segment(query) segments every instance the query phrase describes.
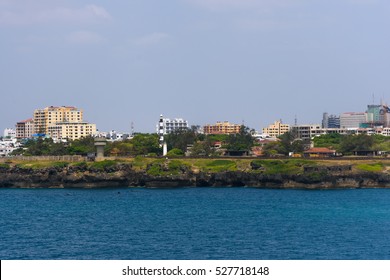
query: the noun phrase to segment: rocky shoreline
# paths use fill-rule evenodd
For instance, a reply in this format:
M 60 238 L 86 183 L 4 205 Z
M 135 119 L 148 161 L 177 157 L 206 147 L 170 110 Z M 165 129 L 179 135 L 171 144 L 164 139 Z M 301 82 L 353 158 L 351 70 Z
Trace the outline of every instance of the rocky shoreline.
M 0 188 L 82 188 L 127 187 L 167 188 L 182 187 L 196 187 L 243 186 L 265 188 L 275 188 L 290 189 L 294 188 L 307 189 L 361 188 L 390 188 L 390 175 L 382 172 L 326 172 L 312 171 L 294 175 L 278 174 L 265 174 L 260 172 L 244 171 L 204 172 L 200 171 L 196 172 L 188 170 L 179 174 L 172 174 L 160 176 L 153 176 L 144 171 L 137 171 L 127 164 L 120 164 L 113 167 L 101 169 L 74 166 L 60 167 L 51 167 L 38 169 L 22 168 L 15 166 L 7 168 L 0 168 Z

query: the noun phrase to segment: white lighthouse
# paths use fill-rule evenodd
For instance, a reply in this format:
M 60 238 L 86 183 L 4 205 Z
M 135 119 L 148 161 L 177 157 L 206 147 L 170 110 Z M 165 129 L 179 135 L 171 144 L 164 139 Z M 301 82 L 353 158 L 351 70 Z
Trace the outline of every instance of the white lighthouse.
M 164 142 L 164 126 L 163 115 L 160 115 L 159 124 L 158 123 L 158 128 L 159 142 L 161 148 Z
M 164 157 L 167 153 L 167 145 L 164 139 L 164 122 L 163 115 L 160 115 L 160 117 L 158 127 L 159 143 L 160 149 L 162 146 L 163 150 L 163 155 Z

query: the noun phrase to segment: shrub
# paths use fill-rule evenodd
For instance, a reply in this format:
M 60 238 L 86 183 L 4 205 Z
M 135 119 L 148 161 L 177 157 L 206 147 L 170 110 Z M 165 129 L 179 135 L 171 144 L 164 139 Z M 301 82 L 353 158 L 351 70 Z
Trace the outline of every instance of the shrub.
M 161 160 L 156 160 L 149 164 L 147 166 L 146 170 L 147 174 L 154 176 L 160 176 L 164 175 L 164 166 L 165 160 L 163 160 L 159 159 Z
M 100 161 L 94 162 L 91 164 L 91 168 L 96 169 L 102 170 L 113 167 L 117 164 L 117 161 L 111 160 L 103 160 L 105 161 Z
M 177 148 L 173 148 L 175 149 L 170 150 L 167 154 L 168 157 L 183 156 L 184 154 L 182 150 Z
M 161 160 L 156 160 L 148 165 L 147 168 L 147 172 L 149 175 L 156 176 L 173 175 L 177 175 L 188 170 L 189 169 L 188 165 L 187 165 L 179 160 L 169 160 L 159 159 Z

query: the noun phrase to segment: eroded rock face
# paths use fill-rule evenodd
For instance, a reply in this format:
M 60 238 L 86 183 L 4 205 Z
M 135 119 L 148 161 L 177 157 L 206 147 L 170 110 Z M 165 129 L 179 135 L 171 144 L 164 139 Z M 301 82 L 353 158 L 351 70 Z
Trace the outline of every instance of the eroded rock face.
M 128 165 L 117 165 L 106 170 L 96 169 L 89 169 L 85 167 L 54 167 L 38 169 L 29 169 L 16 167 L 4 168 L 0 168 L 0 187 L 23 188 L 69 188 L 73 187 L 88 188 L 113 187 L 124 187 L 141 186 L 158 188 L 161 187 L 175 187 L 192 186 L 196 187 L 209 186 L 243 186 L 267 188 L 296 188 L 317 189 L 340 188 L 365 188 L 390 187 L 390 175 L 382 173 L 367 172 L 355 173 L 338 173 L 321 176 L 312 176 L 306 173 L 301 174 L 287 175 L 277 174 L 269 175 L 261 173 L 238 171 L 233 171 L 214 173 L 203 172 L 199 171 L 195 173 L 188 170 L 178 175 L 151 176 L 144 171 L 139 172 L 134 170 Z

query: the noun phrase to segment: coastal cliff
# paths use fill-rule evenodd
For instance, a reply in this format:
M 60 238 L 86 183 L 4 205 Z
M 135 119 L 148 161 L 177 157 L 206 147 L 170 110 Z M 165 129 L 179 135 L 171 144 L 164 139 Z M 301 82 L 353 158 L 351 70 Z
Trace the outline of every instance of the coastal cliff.
M 191 168 L 187 165 L 173 165 L 171 161 L 160 161 L 156 163 L 151 163 L 144 169 L 135 168 L 131 163 L 118 163 L 98 168 L 86 164 L 54 166 L 39 168 L 20 167 L 20 165 L 0 166 L 0 187 L 21 188 L 70 188 L 74 187 L 87 188 L 112 187 L 141 187 L 162 188 L 190 186 L 190 187 L 219 186 L 242 186 L 268 188 L 292 188 L 315 189 L 344 188 L 390 188 L 390 174 L 383 172 L 361 170 L 345 165 L 330 166 L 306 167 L 301 164 L 295 164 L 297 169 L 287 173 L 287 169 L 280 172 L 267 172 L 267 164 L 259 165 L 251 163 L 251 168 L 244 170 L 202 170 Z

